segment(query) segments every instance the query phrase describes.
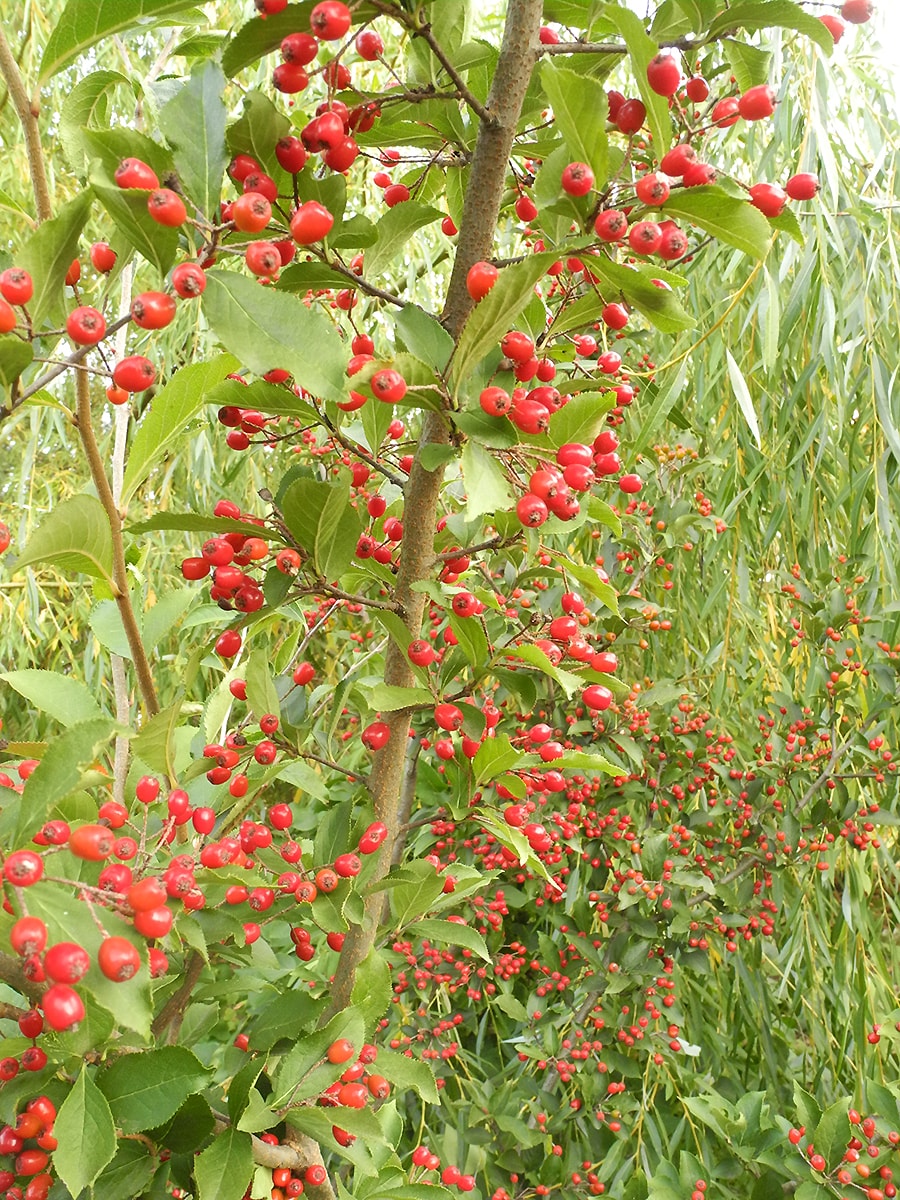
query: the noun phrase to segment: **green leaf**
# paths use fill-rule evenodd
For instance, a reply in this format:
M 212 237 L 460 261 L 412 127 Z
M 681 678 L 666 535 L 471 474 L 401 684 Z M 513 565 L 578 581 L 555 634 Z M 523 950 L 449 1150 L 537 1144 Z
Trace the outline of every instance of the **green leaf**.
M 62 572 L 75 571 L 105 581 L 112 591 L 112 539 L 107 515 L 99 500 L 89 495 L 78 495 L 56 505 L 32 536 L 16 563 L 16 569 L 45 563 Z
M 82 1067 L 74 1085 L 59 1109 L 54 1128 L 54 1134 L 59 1144 L 53 1155 L 55 1169 L 73 1196 L 77 1196 L 94 1182 L 116 1153 L 117 1143 L 114 1122 L 107 1100 L 89 1076 L 86 1065 Z
M 426 1063 L 379 1046 L 377 1065 L 378 1073 L 382 1075 L 397 1088 L 401 1090 L 413 1090 L 427 1103 L 439 1104 L 440 1098 L 432 1069 Z
M 505 734 L 497 737 L 485 739 L 479 748 L 472 763 L 473 770 L 476 781 L 480 786 L 502 774 L 515 768 L 523 758 L 522 752 L 513 747 L 509 739 Z
M 459 339 L 452 365 L 452 375 L 457 387 L 470 375 L 476 366 L 498 343 L 533 297 L 535 285 L 558 256 L 552 253 L 538 253 L 502 269 L 493 288 L 473 309 Z
M 629 51 L 634 78 L 647 111 L 647 121 L 652 135 L 654 156 L 659 159 L 667 152 L 671 143 L 671 123 L 667 100 L 653 91 L 648 82 L 647 69 L 650 62 L 658 52 L 658 46 L 646 33 L 644 20 L 631 10 L 610 6 L 604 14 L 619 31 Z
M 601 579 L 594 568 L 574 561 L 568 556 L 556 551 L 548 551 L 555 560 L 584 588 L 591 594 L 601 600 L 605 607 L 615 614 L 619 613 L 618 593 L 612 586 Z
M 400 710 L 409 707 L 417 707 L 424 704 L 430 706 L 434 704 L 434 698 L 430 692 L 424 688 L 393 686 L 384 684 L 377 684 L 370 690 L 366 690 L 366 698 L 370 708 L 374 711 L 389 712 Z
M 395 927 L 398 931 L 429 911 L 442 893 L 443 881 L 437 874 L 431 864 L 425 863 L 421 865 L 414 863 L 402 869 L 403 879 L 409 878 L 409 882 L 404 882 L 391 889 L 389 899 Z
M 844 1097 L 825 1109 L 814 1131 L 810 1133 L 810 1141 L 814 1143 L 817 1153 L 822 1154 L 831 1169 L 836 1166 L 847 1147 L 847 1143 L 853 1135 L 848 1117 L 850 1098 Z
M 209 219 L 214 219 L 221 192 L 222 181 L 229 158 L 225 141 L 226 109 L 223 98 L 226 80 L 221 68 L 215 62 L 207 61 L 199 66 L 171 100 L 159 112 L 159 127 L 174 151 L 175 165 L 184 188 L 201 212 Z
M 271 670 L 268 651 L 261 646 L 253 650 L 248 658 L 245 678 L 247 687 L 247 703 L 257 719 L 266 714 L 280 715 L 280 705 Z
M 367 1038 L 373 1037 L 378 1024 L 390 1005 L 393 994 L 391 972 L 384 954 L 373 946 L 358 966 L 351 995 L 351 1004 L 363 1018 Z
M 6 391 L 10 390 L 15 382 L 32 361 L 34 356 L 34 351 L 30 342 L 23 341 L 11 334 L 0 336 L 0 388 Z
M 0 674 L 0 678 L 42 712 L 46 712 L 66 727 L 80 722 L 103 717 L 101 710 L 88 688 L 75 678 L 54 671 L 35 669 L 26 669 Z
M 728 372 L 732 387 L 741 410 L 746 420 L 758 449 L 762 449 L 760 427 L 747 383 L 739 367 L 730 350 L 726 348 L 725 353 Z
M 249 1094 L 248 1102 L 241 1112 L 236 1123 L 236 1128 L 252 1133 L 261 1132 L 270 1129 L 279 1124 L 282 1118 L 266 1105 L 258 1091 L 252 1089 Z M 229 1088 L 229 1098 L 232 1092 Z
M 291 132 L 291 123 L 287 116 L 277 108 L 270 98 L 261 92 L 253 90 L 245 96 L 241 118 L 228 127 L 226 135 L 228 147 L 232 154 L 245 153 L 254 158 L 271 173 L 281 169 L 274 152 L 279 140 Z M 268 17 L 267 24 L 275 21 L 278 16 L 296 12 L 294 7 L 286 13 Z
M 484 629 L 480 620 L 476 617 L 462 618 L 458 617 L 450 611 L 449 615 L 450 625 L 457 638 L 459 646 L 471 664 L 480 669 L 490 656 L 490 649 Z
M 241 533 L 249 537 L 254 536 L 259 537 L 262 532 L 268 540 L 284 541 L 283 536 L 268 526 L 263 530 L 258 526 L 238 520 L 195 513 L 162 513 L 127 527 L 126 532 L 130 534 L 142 534 L 162 530 L 173 530 L 205 534 L 218 533 Z
M 319 260 L 295 263 L 290 266 L 280 275 L 277 285 L 278 290 L 306 294 L 309 290 L 347 288 L 355 291 L 358 286 L 358 280 L 354 283 L 355 277 L 349 278 L 335 267 Z
M 534 667 L 550 678 L 556 681 L 562 688 L 567 698 L 571 698 L 582 686 L 582 680 L 574 674 L 553 666 L 549 659 L 539 647 L 529 644 L 507 647 L 502 652 L 503 658 L 513 658 L 528 664 Z
M 89 173 L 89 180 L 93 190 L 123 238 L 154 267 L 160 276 L 164 276 L 171 267 L 176 255 L 179 235 L 177 230 L 160 225 L 150 215 L 147 208 L 148 192 L 140 189 L 121 189 L 114 182 L 106 165 L 98 160 L 93 160 Z
M 286 1122 L 309 1135 L 326 1147 L 337 1150 L 332 1131 L 333 1125 L 338 1124 L 346 1131 L 364 1139 L 367 1143 L 384 1144 L 387 1139 L 375 1112 L 368 1109 L 340 1108 L 339 1115 L 335 1111 L 303 1104 L 289 1109 L 284 1118 Z
M 113 1158 L 97 1178 L 95 1194 L 106 1200 L 132 1200 L 136 1196 L 144 1196 L 144 1189 L 154 1174 L 158 1164 L 148 1147 L 140 1142 L 123 1139 L 117 1143 L 116 1153 Z
M 154 770 L 176 778 L 179 765 L 177 754 L 176 732 L 182 725 L 182 702 L 180 699 L 142 723 L 139 733 L 130 741 L 133 754 L 148 766 Z
M 436 318 L 415 304 L 406 304 L 394 318 L 394 326 L 408 349 L 414 356 L 431 367 L 435 372 L 440 373 L 445 369 L 453 350 L 453 339 Z
M 91 200 L 89 192 L 83 191 L 61 208 L 57 216 L 42 223 L 16 253 L 16 264 L 30 272 L 34 285 L 34 295 L 28 306 L 35 328 L 39 330 L 47 317 L 57 324 L 63 324 L 64 278 L 78 251 L 79 239 L 88 216 Z
M 375 225 L 377 240 L 365 253 L 364 274 L 370 278 L 379 275 L 390 265 L 399 262 L 405 274 L 405 258 L 402 253 L 404 247 L 418 230 L 443 218 L 445 214 L 437 208 L 410 200 L 388 209 Z
M 512 495 L 504 473 L 494 456 L 476 441 L 468 440 L 463 448 L 461 464 L 462 473 L 466 488 L 466 521 L 473 521 L 489 513 L 510 508 L 513 502 Z
M 325 1057 L 328 1047 L 338 1038 L 346 1038 L 356 1047 L 361 1048 L 365 1040 L 365 1020 L 355 1008 L 347 1008 L 336 1014 L 325 1027 L 310 1034 L 300 1036 L 292 1050 L 281 1060 L 273 1080 L 273 1094 L 269 1101 L 276 1109 L 315 1096 L 343 1073 L 344 1065 L 329 1063 Z
M 234 380 L 227 379 L 217 385 L 207 397 L 207 402 L 214 405 L 257 409 L 265 413 L 295 417 L 305 423 L 317 423 L 320 419 L 318 413 L 309 403 L 299 398 L 290 387 L 257 381 L 247 385 Z
M 831 34 L 814 15 L 805 11 L 792 0 L 758 0 L 754 2 L 735 4 L 719 15 L 708 28 L 707 37 L 713 39 L 725 32 L 741 28 L 752 31 L 776 27 L 791 29 L 800 32 L 812 40 L 829 56 L 834 49 L 834 40 Z
M 285 36 L 308 26 L 308 14 L 312 7 L 312 0 L 289 5 L 285 11 L 263 17 L 255 17 L 241 27 L 227 46 L 222 57 L 222 66 L 227 76 L 232 77 L 278 47 Z
M 644 315 L 662 333 L 676 333 L 694 327 L 696 321 L 681 305 L 674 291 L 658 287 L 652 280 L 657 279 L 672 285 L 685 282 L 670 272 L 647 266 L 632 267 L 611 261 L 604 254 L 591 259 L 591 271 L 598 276 L 613 294 L 618 293 L 631 305 Z M 762 216 L 754 209 L 757 216 Z
M 732 195 L 715 185 L 705 185 L 694 188 L 676 190 L 666 202 L 662 210 L 663 216 L 680 218 L 698 226 L 706 232 L 756 258 L 763 258 L 767 253 L 771 232 L 768 221 L 749 201 Z
M 615 405 L 615 396 L 613 392 L 603 393 L 592 392 L 573 396 L 564 405 L 551 416 L 548 435 L 555 448 L 570 443 L 591 444 L 601 430 L 606 427 L 606 415 Z
M 723 45 L 738 87 L 741 92 L 747 91 L 749 88 L 767 83 L 770 76 L 772 53 L 749 43 L 725 38 Z
M 457 945 L 472 951 L 485 961 L 490 961 L 490 955 L 483 937 L 474 929 L 467 925 L 452 921 L 435 919 L 423 919 L 408 927 L 409 934 L 452 945 Z
M 229 354 L 219 354 L 206 361 L 189 364 L 176 371 L 162 389 L 153 397 L 149 409 L 143 418 L 131 444 L 123 484 L 123 504 L 126 504 L 149 474 L 156 462 L 164 456 L 182 434 L 191 420 L 208 402 L 207 393 L 240 366 L 240 362 Z
M 128 30 L 149 15 L 156 18 L 183 13 L 192 7 L 188 0 L 69 0 L 49 38 L 42 57 L 38 82 L 42 84 L 78 58 L 87 50 L 105 37 Z
M 17 817 L 16 844 L 24 844 L 45 823 L 54 805 L 83 786 L 83 773 L 94 764 L 99 752 L 111 738 L 115 727 L 112 719 L 100 718 L 73 725 L 51 742 L 39 763 L 26 782 L 22 803 L 16 807 Z
M 568 752 L 561 758 L 546 765 L 551 769 L 569 769 L 585 771 L 594 771 L 613 776 L 622 775 L 622 769 L 601 756 L 582 752 Z
M 571 161 L 581 161 L 589 164 L 594 172 L 596 190 L 602 190 L 606 183 L 608 174 L 608 144 L 606 121 L 608 105 L 605 87 L 599 79 L 566 67 L 560 67 L 551 58 L 541 65 L 541 81 L 553 112 L 554 129 L 562 135 Z
M 316 567 L 323 579 L 329 582 L 337 580 L 355 558 L 355 550 L 361 529 L 360 516 L 350 503 L 351 480 L 349 473 L 342 473 L 340 479 L 323 488 L 324 500 L 316 527 L 313 552 Z
M 110 95 L 118 85 L 132 86 L 128 78 L 119 72 L 107 70 L 93 72 L 77 82 L 64 99 L 60 113 L 58 137 L 65 156 L 73 170 L 83 175 L 86 171 L 87 161 L 91 156 L 90 147 L 83 135 L 84 128 L 108 129 Z
M 323 1006 L 325 1000 L 317 1000 L 302 991 L 292 989 L 280 993 L 268 999 L 247 1030 L 251 1048 L 256 1051 L 268 1051 L 280 1040 L 288 1039 L 293 1043 L 297 1041 L 299 1034 L 313 1025 Z
M 194 1174 L 198 1190 L 198 1200 L 241 1200 L 253 1174 L 254 1168 L 251 1134 L 229 1127 L 216 1135 L 211 1145 L 198 1156 L 194 1165 Z
M 523 1004 L 513 995 L 509 993 L 499 993 L 494 998 L 491 1005 L 497 1007 L 518 1022 L 526 1022 L 529 1018 L 527 1010 Z
M 207 287 L 201 299 L 204 314 L 222 344 L 256 374 L 264 374 L 276 366 L 288 370 L 299 385 L 312 395 L 336 401 L 346 398 L 345 373 L 347 355 L 341 337 L 327 317 L 316 308 L 308 308 L 298 297 L 259 286 L 252 278 L 221 270 L 207 272 Z
M 126 1054 L 118 1058 L 98 1076 L 97 1084 L 109 1102 L 115 1122 L 123 1132 L 132 1133 L 160 1126 L 176 1113 L 188 1096 L 201 1092 L 209 1083 L 209 1072 L 190 1050 L 180 1046 L 165 1046 L 132 1054 Z

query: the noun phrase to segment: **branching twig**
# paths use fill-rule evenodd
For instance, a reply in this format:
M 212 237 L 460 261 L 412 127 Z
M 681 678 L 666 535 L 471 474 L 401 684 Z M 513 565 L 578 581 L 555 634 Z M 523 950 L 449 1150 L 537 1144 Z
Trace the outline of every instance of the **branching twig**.
M 3 31 L 0 26 L 0 74 L 5 82 L 22 126 L 28 162 L 38 219 L 43 222 L 52 216 L 52 206 L 38 123 L 39 105 L 37 97 L 33 100 L 29 99 L 18 65 Z

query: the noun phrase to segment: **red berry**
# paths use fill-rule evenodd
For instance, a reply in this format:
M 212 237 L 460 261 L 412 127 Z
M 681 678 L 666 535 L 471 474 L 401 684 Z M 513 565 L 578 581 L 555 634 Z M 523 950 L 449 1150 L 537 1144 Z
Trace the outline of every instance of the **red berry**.
M 323 0 L 312 9 L 310 16 L 310 26 L 314 35 L 321 40 L 331 41 L 338 40 L 344 36 L 350 28 L 351 20 L 350 10 L 339 0 Z
M 816 175 L 809 173 L 798 173 L 789 178 L 785 185 L 785 192 L 791 199 L 800 201 L 811 200 L 817 195 L 819 188 L 819 181 Z
M 855 24 L 861 24 L 867 22 L 871 17 L 874 11 L 874 7 L 870 0 L 845 0 L 841 8 L 841 17 L 848 22 Z
M 572 162 L 562 171 L 561 182 L 562 188 L 567 194 L 578 197 L 586 195 L 594 186 L 594 175 L 589 165 L 582 162 Z
M 778 184 L 760 183 L 750 187 L 749 191 L 751 203 L 767 217 L 777 217 L 784 209 L 788 198 L 786 192 Z
M 628 241 L 632 248 L 638 253 L 648 255 L 657 253 L 662 241 L 662 231 L 657 223 L 646 220 L 635 223 L 629 230 Z
M 106 328 L 106 321 L 102 314 L 95 308 L 88 306 L 80 306 L 70 312 L 67 319 L 66 327 L 68 335 L 72 341 L 80 345 L 95 345 L 105 336 Z
M 613 120 L 620 132 L 629 135 L 635 134 L 643 125 L 646 118 L 646 107 L 640 99 L 631 99 L 624 102 L 619 108 Z
M 207 281 L 205 271 L 197 264 L 186 262 L 178 265 L 172 272 L 171 280 L 173 289 L 178 296 L 185 299 L 195 298 L 202 294 L 206 287 Z
M 122 982 L 133 978 L 140 969 L 141 959 L 138 950 L 126 938 L 111 936 L 104 939 L 98 951 L 98 965 L 105 976 L 115 982 Z
M 47 1024 L 54 1030 L 60 1032 L 70 1029 L 81 1021 L 85 1015 L 85 1007 L 79 995 L 69 985 L 62 983 L 56 983 L 45 992 L 41 1000 L 41 1004 Z
M 118 187 L 125 189 L 138 189 L 150 191 L 159 187 L 159 181 L 155 172 L 144 162 L 136 158 L 124 158 L 114 172 L 114 180 Z
M 175 315 L 176 307 L 173 297 L 167 293 L 157 292 L 144 292 L 133 299 L 131 307 L 132 318 L 139 327 L 148 330 L 155 330 L 163 328 L 170 324 Z
M 143 356 L 135 355 L 122 359 L 113 370 L 113 381 L 116 387 L 130 393 L 142 391 L 152 386 L 156 378 L 156 369 L 150 360 Z
M 7 856 L 3 866 L 3 874 L 7 881 L 17 887 L 28 887 L 38 882 L 44 874 L 44 863 L 42 857 L 30 850 L 17 850 Z
M 673 54 L 661 50 L 650 62 L 647 67 L 647 79 L 651 89 L 659 95 L 667 97 L 673 96 L 679 87 L 681 80 L 681 71 L 677 60 Z
M 332 228 L 334 221 L 332 214 L 322 205 L 315 201 L 308 201 L 299 207 L 292 217 L 290 224 L 291 233 L 295 241 L 302 245 L 310 245 L 323 239 Z
M 493 264 L 482 261 L 474 264 L 469 270 L 467 276 L 467 289 L 471 298 L 477 302 L 483 298 L 494 286 L 500 273 Z
M 21 267 L 9 267 L 0 274 L 0 294 L 9 304 L 20 306 L 27 304 L 33 294 L 33 282 L 29 273 Z
M 396 403 L 403 398 L 407 390 L 407 385 L 401 374 L 393 369 L 384 369 L 375 373 L 372 377 L 370 384 L 373 395 L 387 403 Z
M 751 88 L 738 99 L 738 112 L 745 120 L 752 121 L 760 120 L 771 116 L 774 112 L 776 93 L 770 86 L 763 84 Z
M 831 33 L 835 45 L 839 42 L 845 31 L 845 27 L 843 21 L 838 17 L 831 14 L 820 15 L 819 19 Z
M 290 95 L 298 94 L 306 89 L 309 83 L 309 77 L 304 68 L 296 63 L 286 62 L 277 66 L 273 71 L 272 82 L 275 89 L 283 94 Z
M 284 62 L 302 66 L 306 66 L 316 58 L 319 48 L 319 42 L 309 34 L 301 32 L 296 32 L 286 36 L 281 42 L 280 51 Z
M 148 212 L 154 221 L 167 227 L 177 228 L 184 224 L 187 218 L 186 208 L 180 196 L 172 190 L 167 188 L 160 188 L 152 191 L 148 197 L 147 204 Z
M 694 103 L 701 103 L 708 98 L 710 89 L 708 84 L 702 76 L 693 76 L 687 82 L 685 86 L 685 91 L 689 99 Z
M 370 751 L 378 751 L 386 745 L 390 736 L 390 728 L 384 721 L 376 721 L 365 728 L 360 735 L 363 745 Z

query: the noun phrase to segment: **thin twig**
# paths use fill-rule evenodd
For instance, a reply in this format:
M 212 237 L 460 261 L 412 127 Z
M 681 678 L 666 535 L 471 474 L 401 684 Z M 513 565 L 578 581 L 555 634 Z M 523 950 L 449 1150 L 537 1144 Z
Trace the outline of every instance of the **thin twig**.
M 38 122 L 39 106 L 37 95 L 33 101 L 28 96 L 18 65 L 3 31 L 0 26 L 0 75 L 5 81 L 22 126 L 29 169 L 39 222 L 52 217 L 52 206 Z

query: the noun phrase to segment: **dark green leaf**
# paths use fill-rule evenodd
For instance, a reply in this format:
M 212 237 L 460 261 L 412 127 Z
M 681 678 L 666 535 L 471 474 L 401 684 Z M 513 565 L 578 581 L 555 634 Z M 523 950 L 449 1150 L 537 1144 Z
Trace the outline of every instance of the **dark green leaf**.
M 87 161 L 91 156 L 89 144 L 83 136 L 84 128 L 102 129 L 108 128 L 111 93 L 120 85 L 131 87 L 129 80 L 121 73 L 109 70 L 102 70 L 93 72 L 77 82 L 65 98 L 60 112 L 59 139 L 66 158 L 73 169 L 82 176 L 86 171 Z
M 182 702 L 179 700 L 156 714 L 141 725 L 140 732 L 131 740 L 131 748 L 134 755 L 154 770 L 176 778 L 180 764 L 177 759 L 178 747 L 176 741 L 176 731 L 183 727 Z
M 144 1194 L 144 1189 L 156 1170 L 157 1162 L 147 1146 L 140 1142 L 124 1139 L 118 1142 L 115 1155 L 97 1178 L 95 1194 L 106 1200 L 130 1200 Z
M 188 1096 L 202 1091 L 209 1082 L 208 1071 L 190 1050 L 179 1046 L 165 1046 L 135 1054 L 126 1054 L 118 1058 L 98 1076 L 97 1084 L 109 1102 L 115 1122 L 125 1132 L 136 1132 L 160 1126 L 175 1114 Z
M 114 1123 L 107 1100 L 88 1074 L 86 1065 L 82 1067 L 74 1085 L 59 1109 L 54 1127 L 54 1135 L 60 1142 L 54 1154 L 54 1168 L 73 1196 L 78 1196 L 83 1189 L 90 1186 L 115 1155 L 117 1142 Z
M 280 1041 L 286 1039 L 295 1042 L 302 1031 L 312 1026 L 323 1005 L 323 1001 L 316 1000 L 300 990 L 292 989 L 271 997 L 252 1022 L 248 1030 L 251 1048 L 256 1051 L 267 1051 Z
M 485 961 L 490 961 L 490 955 L 482 935 L 468 925 L 453 921 L 433 919 L 423 919 L 408 927 L 409 934 L 450 945 L 457 945 L 472 951 Z
M 215 387 L 206 399 L 208 403 L 220 406 L 232 406 L 255 409 L 269 414 L 295 417 L 304 423 L 313 424 L 319 421 L 318 413 L 309 403 L 299 398 L 289 386 L 271 384 L 263 381 L 256 381 L 248 385 L 227 379 Z
M 57 216 L 42 223 L 16 252 L 16 264 L 30 272 L 34 285 L 34 295 L 28 305 L 34 327 L 39 330 L 47 317 L 55 323 L 62 324 L 65 276 L 73 260 L 77 256 L 80 236 L 88 216 L 91 200 L 89 193 L 83 191 L 62 207 Z
M 810 1131 L 810 1141 L 814 1143 L 817 1153 L 821 1154 L 830 1168 L 835 1168 L 841 1159 L 849 1141 L 853 1134 L 848 1117 L 850 1102 L 849 1097 L 844 1097 L 825 1109 L 814 1131 Z
M 214 269 L 207 274 L 208 283 L 202 299 L 204 314 L 221 342 L 251 370 L 261 375 L 276 367 L 288 370 L 298 384 L 312 395 L 338 401 L 346 398 L 345 373 L 347 354 L 340 336 L 328 318 L 316 308 L 308 308 L 295 296 L 259 286 L 256 281 L 245 276 Z
M 279 715 L 280 711 L 278 694 L 276 692 L 267 649 L 258 646 L 250 654 L 246 668 L 247 702 L 257 719 L 266 714 Z
M 87 50 L 105 37 L 128 30 L 147 16 L 158 18 L 186 12 L 192 5 L 186 0 L 69 0 L 49 38 L 42 57 L 38 82 L 43 83 L 79 57 Z
M 441 373 L 446 367 L 453 349 L 453 341 L 450 335 L 435 317 L 414 304 L 409 304 L 400 310 L 394 319 L 395 327 L 409 351 L 432 368 L 436 372 Z
M 554 127 L 563 137 L 568 153 L 569 161 L 580 161 L 590 165 L 594 173 L 596 190 L 602 190 L 607 180 L 608 144 L 606 126 L 608 104 L 606 90 L 601 81 L 583 72 L 559 65 L 551 58 L 543 63 L 541 69 L 541 81 L 553 111 Z
M 197 1182 L 198 1200 L 241 1200 L 252 1177 L 254 1168 L 251 1134 L 229 1127 L 217 1135 L 212 1144 L 199 1155 L 194 1166 L 194 1176 Z
M 771 231 L 768 221 L 749 201 L 732 195 L 714 184 L 679 190 L 672 194 L 662 210 L 665 217 L 680 218 L 698 226 L 706 232 L 756 258 L 764 257 L 768 249 Z
M 330 1064 L 325 1057 L 328 1047 L 337 1039 L 346 1038 L 356 1047 L 361 1048 L 365 1038 L 365 1020 L 355 1008 L 347 1008 L 335 1015 L 324 1028 L 309 1034 L 302 1034 L 290 1052 L 281 1060 L 273 1080 L 273 1094 L 270 1101 L 276 1108 L 295 1104 L 317 1094 L 342 1074 L 345 1067 L 341 1064 Z
M 513 747 L 509 739 L 505 734 L 497 737 L 485 739 L 476 753 L 472 766 L 476 781 L 480 786 L 502 774 L 515 768 L 522 759 L 522 752 Z
M 433 1072 L 427 1064 L 415 1058 L 409 1058 L 402 1054 L 380 1047 L 377 1062 L 378 1072 L 399 1089 L 404 1090 L 412 1089 L 427 1103 L 439 1103 L 440 1098 Z
M 66 727 L 85 721 L 102 717 L 101 709 L 87 687 L 77 679 L 54 671 L 35 669 L 26 669 L 0 674 L 0 678 L 42 712 L 46 712 Z
M 293 3 L 284 11 L 262 17 L 254 17 L 239 29 L 225 49 L 222 59 L 223 70 L 230 78 L 277 48 L 285 36 L 298 30 L 308 28 L 308 14 L 312 7 L 312 0 L 303 0 L 303 3 Z
M 94 192 L 124 239 L 154 267 L 160 276 L 165 276 L 174 261 L 178 245 L 178 230 L 160 225 L 150 215 L 147 208 L 148 192 L 137 189 L 121 189 L 114 183 L 104 164 L 96 160 L 91 165 L 89 179 Z
M 306 294 L 309 290 L 346 288 L 355 290 L 359 283 L 349 278 L 335 267 L 319 260 L 295 263 L 282 272 L 277 285 L 278 290 Z
M 270 98 L 261 92 L 253 90 L 245 96 L 242 116 L 228 128 L 226 134 L 228 147 L 232 154 L 245 153 L 255 158 L 270 174 L 280 170 L 274 151 L 279 140 L 291 132 L 291 124 L 287 116 L 276 107 Z M 294 21 L 296 6 L 292 6 L 286 13 L 270 16 L 265 24 L 274 24 L 279 17 L 291 15 Z M 223 58 L 223 64 L 226 74 L 230 73 Z
M 111 587 L 112 563 L 112 538 L 106 513 L 98 499 L 88 495 L 79 495 L 58 504 L 46 518 L 32 536 L 16 563 L 17 569 L 40 564 L 49 565 L 60 571 L 76 571 L 104 581 Z
M 32 361 L 34 356 L 34 351 L 30 342 L 26 342 L 13 335 L 0 336 L 0 388 L 6 391 L 10 390 L 15 382 Z
M 502 269 L 492 289 L 473 309 L 459 339 L 452 365 L 452 375 L 457 387 L 464 382 L 484 356 L 496 346 L 534 295 L 534 286 L 557 257 L 551 253 L 538 253 Z
M 212 221 L 215 217 L 228 156 L 225 140 L 226 109 L 223 97 L 226 81 L 221 68 L 215 62 L 207 61 L 198 66 L 190 78 L 161 110 L 159 116 L 160 129 L 173 149 L 175 165 L 185 190 L 202 213 Z
M 726 38 L 723 44 L 739 89 L 742 93 L 752 87 L 767 83 L 770 76 L 772 53 L 748 43 Z
M 316 566 L 322 578 L 329 582 L 337 580 L 354 559 L 356 546 L 361 530 L 361 523 L 357 510 L 350 505 L 350 491 L 351 481 L 348 473 L 342 473 L 341 478 L 322 489 L 324 498 L 316 528 L 314 543 L 314 558 Z
M 399 261 L 403 263 L 402 249 L 418 230 L 442 218 L 445 214 L 437 208 L 410 200 L 390 208 L 375 224 L 377 240 L 365 254 L 364 273 L 368 278 L 378 276 L 390 265 Z
M 756 0 L 756 2 L 738 3 L 721 13 L 709 26 L 707 36 L 713 39 L 727 31 L 742 29 L 753 31 L 776 27 L 791 29 L 802 33 L 817 43 L 826 54 L 831 55 L 834 45 L 834 38 L 816 16 L 807 12 L 791 0 Z
M 671 122 L 667 100 L 653 91 L 648 82 L 647 67 L 658 52 L 658 45 L 647 35 L 644 21 L 637 13 L 625 8 L 609 7 L 605 14 L 621 34 L 628 49 L 635 81 L 647 111 L 647 119 L 652 136 L 654 157 L 662 158 L 671 144 Z
M 131 444 L 123 484 L 123 504 L 127 502 L 146 478 L 157 461 L 162 458 L 182 434 L 191 420 L 208 402 L 207 393 L 241 364 L 229 354 L 219 354 L 206 361 L 189 364 L 174 373 L 164 387 L 154 396 Z

